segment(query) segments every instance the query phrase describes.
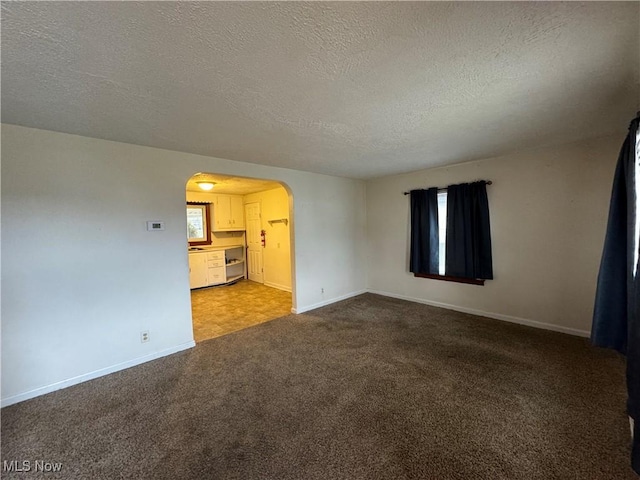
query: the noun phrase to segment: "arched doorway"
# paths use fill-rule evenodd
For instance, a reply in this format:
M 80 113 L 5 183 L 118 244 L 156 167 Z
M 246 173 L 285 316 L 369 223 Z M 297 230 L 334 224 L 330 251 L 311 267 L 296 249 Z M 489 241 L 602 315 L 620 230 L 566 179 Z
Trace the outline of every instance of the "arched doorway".
M 186 190 L 191 299 L 194 337 L 197 342 L 223 335 L 289 314 L 295 305 L 293 197 L 289 187 L 278 181 L 198 172 L 187 181 Z M 189 237 L 196 234 L 200 237 Z

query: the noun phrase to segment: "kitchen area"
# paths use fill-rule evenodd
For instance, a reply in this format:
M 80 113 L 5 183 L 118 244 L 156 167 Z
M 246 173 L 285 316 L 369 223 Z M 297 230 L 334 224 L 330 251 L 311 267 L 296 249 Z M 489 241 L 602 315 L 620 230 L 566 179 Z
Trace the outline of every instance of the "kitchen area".
M 187 183 L 186 200 L 189 274 L 195 342 L 210 339 L 287 315 L 291 312 L 291 260 L 289 214 L 290 206 L 289 195 L 281 184 L 271 181 L 202 173 L 194 175 Z

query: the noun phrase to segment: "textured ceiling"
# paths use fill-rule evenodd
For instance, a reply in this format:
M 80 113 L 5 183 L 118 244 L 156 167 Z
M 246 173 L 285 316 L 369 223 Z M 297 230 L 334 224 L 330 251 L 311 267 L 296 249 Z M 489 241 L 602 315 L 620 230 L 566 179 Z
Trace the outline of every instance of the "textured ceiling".
M 2 2 L 2 122 L 187 152 L 348 177 L 366 178 L 483 158 L 526 148 L 567 142 L 623 131 L 640 104 L 640 3 L 515 2 L 511 3 L 311 2 Z
M 236 177 L 216 174 L 204 173 L 198 173 L 189 179 L 186 186 L 186 190 L 192 192 L 203 192 L 196 183 L 199 181 L 207 181 L 215 183 L 214 188 L 211 193 L 231 194 L 244 195 L 274 189 L 282 186 L 280 183 L 267 180 L 252 179 L 241 177 Z

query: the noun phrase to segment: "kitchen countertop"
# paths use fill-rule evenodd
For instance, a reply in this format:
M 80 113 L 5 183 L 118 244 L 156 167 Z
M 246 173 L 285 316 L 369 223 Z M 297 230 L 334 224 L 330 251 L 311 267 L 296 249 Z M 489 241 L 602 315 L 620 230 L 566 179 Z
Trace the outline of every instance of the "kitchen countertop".
M 232 245 L 228 246 L 205 246 L 189 247 L 188 253 L 204 253 L 214 251 L 226 250 L 234 248 L 243 248 L 243 245 Z

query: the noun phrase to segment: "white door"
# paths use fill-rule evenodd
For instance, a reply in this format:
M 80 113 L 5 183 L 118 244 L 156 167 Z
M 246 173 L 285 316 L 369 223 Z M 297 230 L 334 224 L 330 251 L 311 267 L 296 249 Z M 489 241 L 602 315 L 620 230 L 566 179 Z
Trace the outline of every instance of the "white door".
M 245 218 L 246 222 L 248 275 L 248 279 L 259 283 L 264 283 L 263 276 L 263 248 L 261 242 L 261 231 L 262 227 L 260 209 L 260 203 L 249 203 L 245 205 Z

